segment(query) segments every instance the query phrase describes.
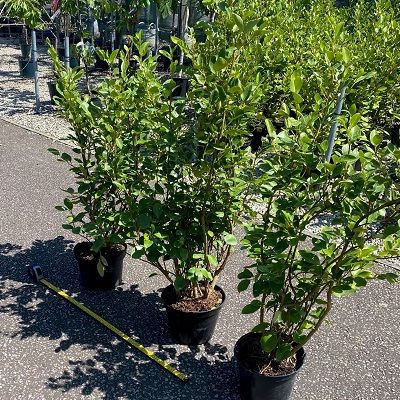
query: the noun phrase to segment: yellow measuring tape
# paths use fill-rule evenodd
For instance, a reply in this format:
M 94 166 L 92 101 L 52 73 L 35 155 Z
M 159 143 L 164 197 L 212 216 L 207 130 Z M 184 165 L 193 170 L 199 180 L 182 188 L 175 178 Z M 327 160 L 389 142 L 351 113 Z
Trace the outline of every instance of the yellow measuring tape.
M 67 300 L 110 330 L 117 335 L 122 339 L 139 350 L 151 359 L 157 363 L 176 377 L 185 382 L 189 378 L 184 374 L 172 366 L 167 362 L 157 357 L 153 352 L 142 345 L 127 335 L 119 329 L 88 308 L 84 305 L 73 298 L 64 291 L 45 279 L 39 279 L 39 283 L 40 282 L 55 292 L 62 297 Z

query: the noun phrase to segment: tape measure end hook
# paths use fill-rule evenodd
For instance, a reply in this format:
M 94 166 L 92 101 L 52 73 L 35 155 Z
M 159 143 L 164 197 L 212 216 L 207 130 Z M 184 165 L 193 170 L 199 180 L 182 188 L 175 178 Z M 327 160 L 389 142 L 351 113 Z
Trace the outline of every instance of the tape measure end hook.
M 28 272 L 31 278 L 35 280 L 36 282 L 40 282 L 44 277 L 42 269 L 40 266 L 36 265 L 37 266 L 29 266 L 28 268 Z

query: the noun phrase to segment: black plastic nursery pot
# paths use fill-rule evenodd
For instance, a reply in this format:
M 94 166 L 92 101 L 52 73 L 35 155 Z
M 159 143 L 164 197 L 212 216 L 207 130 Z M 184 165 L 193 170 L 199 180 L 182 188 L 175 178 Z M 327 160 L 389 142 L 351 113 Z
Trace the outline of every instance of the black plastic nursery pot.
M 305 355 L 303 347 L 296 354 L 296 363 L 295 370 L 290 374 L 279 376 L 267 376 L 254 371 L 250 370 L 246 364 L 246 347 L 252 343 L 258 343 L 261 337 L 261 333 L 256 333 L 250 332 L 241 337 L 237 342 L 234 349 L 234 353 L 239 367 L 239 372 L 240 394 L 242 400 L 289 400 L 297 373 L 304 363 Z
M 189 89 L 189 81 L 187 78 L 179 77 L 174 77 L 173 79 L 175 82 L 177 86 L 175 88 L 172 93 L 172 97 L 185 97 Z
M 55 105 L 54 97 L 59 95 L 59 94 L 56 87 L 56 83 L 54 82 L 47 82 L 51 103 L 51 104 Z
M 102 254 L 107 261 L 108 266 L 105 269 L 103 277 L 98 274 L 97 267 L 99 259 L 99 254 L 95 253 L 90 250 L 92 243 L 88 242 L 82 242 L 75 245 L 74 250 L 74 254 L 79 266 L 81 283 L 86 289 L 102 291 L 115 289 L 122 281 L 123 260 L 126 254 L 126 245 L 120 245 L 122 248 L 112 247 L 102 249 Z
M 21 54 L 23 59 L 28 59 L 30 57 L 31 51 L 31 44 L 25 43 L 20 43 Z
M 213 335 L 221 308 L 225 300 L 225 292 L 219 287 L 215 285 L 215 290 L 221 293 L 222 297 L 221 303 L 215 308 L 209 311 L 189 312 L 174 309 L 171 305 L 176 299 L 175 291 L 173 285 L 170 285 L 164 289 L 161 296 L 166 307 L 168 322 L 171 335 L 176 339 L 178 343 L 188 345 L 197 345 L 207 343 Z
M 94 67 L 96 70 L 105 71 L 109 70 L 109 65 L 107 62 L 107 61 L 100 59 L 96 52 L 95 57 L 95 62 Z
M 64 59 L 65 55 L 65 48 L 63 47 L 57 47 L 57 54 L 59 59 L 62 60 Z
M 22 77 L 29 78 L 34 78 L 35 74 L 35 62 L 34 64 L 33 60 L 20 58 L 19 60 L 20 74 Z
M 70 67 L 72 68 L 80 66 L 80 58 L 74 57 L 70 57 Z

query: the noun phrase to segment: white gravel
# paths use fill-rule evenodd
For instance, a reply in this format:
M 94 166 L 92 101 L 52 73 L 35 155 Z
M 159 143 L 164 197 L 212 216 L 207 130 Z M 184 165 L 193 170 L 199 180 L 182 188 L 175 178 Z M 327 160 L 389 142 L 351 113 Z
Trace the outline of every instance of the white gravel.
M 51 78 L 52 74 L 51 68 L 52 64 L 47 52 L 46 46 L 39 46 L 39 59 L 38 63 L 39 79 L 40 113 L 35 113 L 35 102 L 34 79 L 20 77 L 18 60 L 20 53 L 18 39 L 8 38 L 0 38 L 0 118 L 4 119 L 10 122 L 53 139 L 61 139 L 67 136 L 69 129 L 69 125 L 64 119 L 57 115 L 55 107 L 51 105 L 50 100 L 47 83 Z

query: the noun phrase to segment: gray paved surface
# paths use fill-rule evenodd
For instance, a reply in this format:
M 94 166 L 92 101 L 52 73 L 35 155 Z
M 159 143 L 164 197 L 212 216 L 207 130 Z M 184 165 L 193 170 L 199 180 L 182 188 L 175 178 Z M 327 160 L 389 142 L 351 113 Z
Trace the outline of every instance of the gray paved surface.
M 127 399 L 238 400 L 236 370 L 232 355 L 234 343 L 252 323 L 250 316 L 240 316 L 239 310 L 246 300 L 235 293 L 236 275 L 245 259 L 240 252 L 236 253 L 221 284 L 226 290 L 228 298 L 211 344 L 199 348 L 174 345 L 169 337 L 158 291 L 166 283 L 160 278 L 147 279 L 151 268 L 128 260 L 124 272 L 125 284 L 112 293 L 94 293 L 80 290 L 77 269 L 71 250 L 74 238 L 61 229 L 63 214 L 53 210 L 63 197 L 60 188 L 72 183 L 68 171 L 46 149 L 60 145 L 0 121 L 0 399 Z M 398 287 L 375 283 L 355 297 L 336 302 L 331 321 L 307 348 L 306 364 L 298 377 L 292 400 L 400 400 L 400 351 L 399 338 L 400 296 Z M 183 371 L 191 375 L 189 383 L 181 383 L 133 349 L 115 339 L 112 334 L 42 286 L 32 283 L 26 275 L 26 265 L 39 263 L 43 266 L 49 280 L 72 293 L 93 309 L 153 350 L 161 357 L 170 359 Z

